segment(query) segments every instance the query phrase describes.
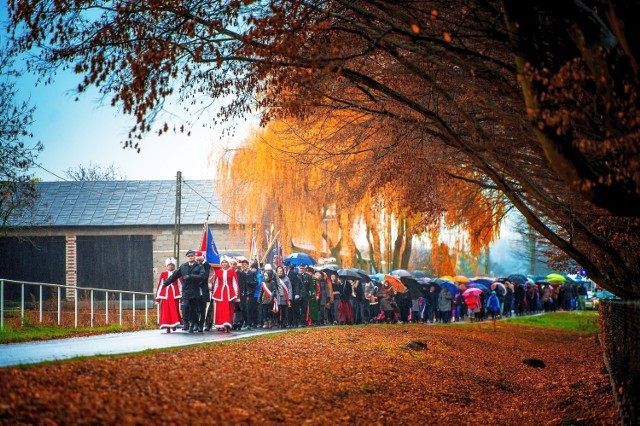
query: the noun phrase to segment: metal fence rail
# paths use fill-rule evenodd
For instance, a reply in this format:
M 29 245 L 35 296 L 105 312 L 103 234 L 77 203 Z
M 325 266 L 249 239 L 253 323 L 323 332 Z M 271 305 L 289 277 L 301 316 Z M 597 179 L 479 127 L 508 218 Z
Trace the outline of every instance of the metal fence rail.
M 78 292 L 82 291 L 89 292 L 90 296 L 90 326 L 94 328 L 96 312 L 94 301 L 95 299 L 95 292 L 104 293 L 104 300 L 105 324 L 109 324 L 109 294 L 116 294 L 118 299 L 118 308 L 119 324 L 123 325 L 123 295 L 130 296 L 132 309 L 132 325 L 135 325 L 136 315 L 136 295 L 144 296 L 145 324 L 149 324 L 149 306 L 153 307 L 154 301 L 154 293 L 148 292 L 129 291 L 86 287 L 81 287 L 48 283 L 17 281 L 4 279 L 0 279 L 0 330 L 4 329 L 5 319 L 5 284 L 20 286 L 20 325 L 24 324 L 25 314 L 25 286 L 35 286 L 39 287 L 39 294 L 38 303 L 39 313 L 38 317 L 41 324 L 43 321 L 43 287 L 48 287 L 57 289 L 57 324 L 61 326 L 62 314 L 62 290 L 67 289 L 73 291 L 74 295 L 73 301 L 74 305 L 74 327 L 78 328 L 79 307 Z M 159 306 L 157 306 L 156 318 L 159 318 Z

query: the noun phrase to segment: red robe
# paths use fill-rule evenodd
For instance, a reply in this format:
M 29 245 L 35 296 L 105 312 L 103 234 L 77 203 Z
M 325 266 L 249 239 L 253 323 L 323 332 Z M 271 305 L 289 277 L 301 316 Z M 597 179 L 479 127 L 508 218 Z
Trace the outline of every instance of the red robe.
M 215 304 L 215 316 L 214 323 L 216 328 L 232 327 L 234 311 L 234 300 L 238 299 L 239 295 L 239 291 L 238 278 L 235 270 L 231 268 L 229 269 L 220 269 L 216 270 L 212 298 Z
M 169 271 L 163 271 L 159 278 L 156 295 L 156 299 L 160 301 L 160 314 L 159 318 L 160 328 L 163 329 L 174 328 L 181 324 L 182 322 L 179 310 L 179 300 L 181 297 L 180 286 L 181 278 L 166 287 L 162 284 L 170 275 Z

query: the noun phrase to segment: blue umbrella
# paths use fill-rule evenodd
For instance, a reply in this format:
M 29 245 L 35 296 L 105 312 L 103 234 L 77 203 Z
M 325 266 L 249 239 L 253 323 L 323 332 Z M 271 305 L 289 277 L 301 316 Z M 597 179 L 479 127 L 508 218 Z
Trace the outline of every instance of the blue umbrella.
M 452 282 L 448 280 L 445 280 L 438 279 L 430 281 L 437 284 L 442 288 L 446 287 L 452 295 L 456 296 L 455 295 L 460 292 L 459 288 Z
M 491 279 L 482 278 L 478 278 L 471 281 L 471 284 L 478 283 L 476 284 L 481 284 L 485 286 L 490 286 L 494 281 Z
M 383 273 L 379 273 L 375 274 L 369 275 L 372 280 L 375 280 L 379 282 L 383 282 L 385 274 Z
M 316 264 L 316 261 L 309 255 L 305 253 L 292 253 L 284 259 L 284 262 L 288 262 L 292 265 L 299 266 L 301 265 L 312 266 Z
M 479 283 L 473 283 L 469 285 L 468 288 L 477 288 L 482 290 L 486 292 L 489 292 L 489 287 L 483 284 Z

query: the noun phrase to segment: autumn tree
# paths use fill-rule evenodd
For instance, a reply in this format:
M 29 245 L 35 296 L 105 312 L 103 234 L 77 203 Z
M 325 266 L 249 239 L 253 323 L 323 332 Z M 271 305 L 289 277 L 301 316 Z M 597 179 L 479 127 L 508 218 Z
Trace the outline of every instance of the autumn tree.
M 71 66 L 84 77 L 78 90 L 95 85 L 136 120 L 129 143 L 150 130 L 153 119 L 167 97 L 178 97 L 196 109 L 208 106 L 213 98 L 226 101 L 218 116 L 222 120 L 259 110 L 265 123 L 274 119 L 306 120 L 336 111 L 345 112 L 354 133 L 366 128 L 367 138 L 354 138 L 352 146 L 309 139 L 310 152 L 321 148 L 321 157 L 350 156 L 366 152 L 377 161 L 369 175 L 379 188 L 393 188 L 394 199 L 409 213 L 425 213 L 430 225 L 442 197 L 432 195 L 439 189 L 461 186 L 498 202 L 506 201 L 519 210 L 533 229 L 588 270 L 596 282 L 624 297 L 640 295 L 640 266 L 637 256 L 640 209 L 638 148 L 637 45 L 633 24 L 640 6 L 620 1 L 535 2 L 527 5 L 517 0 L 492 1 L 356 2 L 339 0 L 328 2 L 287 1 L 200 3 L 187 1 L 102 4 L 95 1 L 52 1 L 18 0 L 9 6 L 17 52 L 42 47 L 41 63 L 32 62 L 33 69 L 46 73 L 53 67 Z M 433 178 L 437 185 L 423 185 L 425 175 Z M 486 210 L 491 215 L 501 215 L 499 208 Z M 464 210 L 455 204 L 447 206 L 450 210 Z M 398 171 L 398 163 L 411 170 Z
M 28 129 L 32 122 L 34 108 L 29 106 L 27 102 L 21 102 L 16 99 L 15 79 L 20 75 L 12 68 L 12 61 L 4 53 L 0 52 L 0 158 L 3 158 L 0 162 L 0 229 L 2 233 L 6 233 L 10 218 L 23 213 L 32 207 L 37 198 L 32 175 L 28 172 L 34 166 L 38 153 L 42 150 L 42 146 L 39 142 L 30 146 L 29 141 L 32 136 Z

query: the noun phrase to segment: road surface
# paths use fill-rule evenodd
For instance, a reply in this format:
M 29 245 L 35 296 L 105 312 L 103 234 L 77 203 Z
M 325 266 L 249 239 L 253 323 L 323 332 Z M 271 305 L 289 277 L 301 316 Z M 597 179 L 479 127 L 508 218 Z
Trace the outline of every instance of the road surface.
M 266 330 L 236 331 L 229 333 L 215 331 L 191 334 L 179 331 L 168 334 L 160 329 L 131 332 L 113 333 L 89 336 L 20 343 L 0 344 L 0 367 L 37 363 L 45 361 L 62 360 L 82 356 L 107 355 L 131 353 L 154 349 L 184 346 L 203 343 L 238 339 L 261 334 L 285 331 L 276 329 Z

